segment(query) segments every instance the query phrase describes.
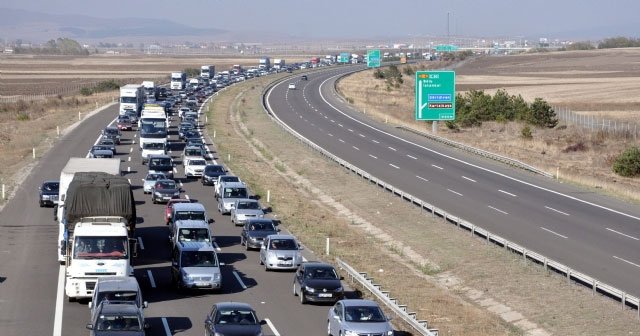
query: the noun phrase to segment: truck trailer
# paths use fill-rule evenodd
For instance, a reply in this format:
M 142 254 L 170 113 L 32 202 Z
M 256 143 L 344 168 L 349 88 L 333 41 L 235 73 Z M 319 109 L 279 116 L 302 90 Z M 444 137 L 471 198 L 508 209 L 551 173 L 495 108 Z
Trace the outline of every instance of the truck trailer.
M 263 57 L 259 59 L 259 63 L 258 68 L 261 69 L 265 69 L 267 70 L 271 68 L 270 59 L 269 57 Z
M 183 90 L 185 89 L 187 76 L 186 73 L 182 72 L 172 72 L 171 74 L 170 89 L 173 90 Z
M 133 110 L 139 114 L 141 110 L 145 100 L 144 86 L 137 84 L 128 84 L 120 88 L 119 111 L 120 115 L 124 114 L 126 110 Z
M 215 76 L 215 66 L 211 65 L 203 65 L 202 67 L 201 65 L 200 76 L 203 80 L 207 80 L 207 81 L 211 79 Z

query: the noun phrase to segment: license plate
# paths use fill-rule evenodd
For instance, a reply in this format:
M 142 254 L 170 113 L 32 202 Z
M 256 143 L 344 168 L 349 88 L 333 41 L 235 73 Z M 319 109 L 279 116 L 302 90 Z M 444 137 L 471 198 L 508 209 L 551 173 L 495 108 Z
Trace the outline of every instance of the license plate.
M 196 286 L 199 287 L 210 287 L 210 284 L 203 282 L 196 282 Z
M 318 296 L 321 297 L 325 298 L 326 297 L 332 297 L 332 293 L 319 293 Z
M 284 263 L 278 263 L 279 266 L 292 266 L 292 263 L 286 263 L 282 262 Z
M 108 271 L 105 269 L 96 269 L 96 273 L 105 273 Z

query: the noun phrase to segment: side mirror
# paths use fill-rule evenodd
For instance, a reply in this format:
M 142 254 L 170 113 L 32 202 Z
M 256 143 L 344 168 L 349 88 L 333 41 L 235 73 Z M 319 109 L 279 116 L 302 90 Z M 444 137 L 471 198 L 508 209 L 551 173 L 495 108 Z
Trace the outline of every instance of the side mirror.
M 260 325 L 266 325 L 267 324 L 266 320 L 261 320 L 260 323 Z
M 333 315 L 333 318 L 339 321 L 340 319 L 341 318 L 337 315 Z
M 149 305 L 147 301 L 144 301 L 143 304 L 143 308 L 148 308 L 148 304 Z
M 281 232 L 281 229 L 279 228 L 276 229 L 277 232 Z
M 344 280 L 344 277 L 342 276 L 339 277 L 340 280 Z
M 387 316 L 386 319 L 387 317 L 387 321 L 389 321 L 393 320 L 393 317 Z
M 299 250 L 304 250 L 304 247 L 303 246 L 299 246 Z
M 147 322 L 145 322 L 144 325 L 144 329 L 149 329 L 150 328 L 150 324 Z
M 209 225 L 210 224 L 214 223 L 214 219 L 213 218 L 209 218 L 208 221 Z
M 93 330 L 94 328 L 93 329 L 93 324 L 87 324 L 86 327 L 86 329 Z
M 172 266 L 177 267 L 178 266 L 178 262 L 174 261 L 172 262 Z

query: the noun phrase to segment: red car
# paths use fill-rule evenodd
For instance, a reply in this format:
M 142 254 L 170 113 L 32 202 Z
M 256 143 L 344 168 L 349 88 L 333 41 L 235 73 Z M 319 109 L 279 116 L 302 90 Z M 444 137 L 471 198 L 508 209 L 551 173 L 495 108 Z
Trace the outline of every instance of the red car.
M 167 203 L 165 207 L 165 221 L 166 225 L 169 225 L 171 221 L 172 205 L 178 203 L 189 203 L 192 201 L 188 199 L 172 199 L 167 202 Z
M 118 117 L 117 126 L 118 129 L 121 130 L 132 130 L 132 123 L 130 118 L 126 115 L 122 115 Z

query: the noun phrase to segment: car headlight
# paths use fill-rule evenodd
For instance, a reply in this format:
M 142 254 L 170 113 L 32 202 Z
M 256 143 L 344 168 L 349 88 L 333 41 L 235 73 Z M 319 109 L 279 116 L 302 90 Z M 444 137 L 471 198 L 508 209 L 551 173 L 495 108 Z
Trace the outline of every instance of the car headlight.
M 308 286 L 305 286 L 305 290 L 310 293 L 314 293 L 315 291 L 315 289 Z
M 221 274 L 217 273 L 218 274 L 214 274 L 214 280 L 220 280 Z
M 181 194 L 178 192 L 174 192 L 173 196 L 174 194 L 174 196 L 178 196 Z
M 191 282 L 192 281 L 192 277 L 191 276 L 187 274 L 183 274 L 182 279 L 183 277 L 183 281 L 187 282 Z
M 45 200 L 49 200 L 51 196 L 49 195 L 42 195 L 42 199 Z
M 358 336 L 358 333 L 356 331 L 346 330 L 344 335 L 347 336 Z
M 343 291 L 343 287 L 339 287 L 334 290 L 337 292 L 342 292 Z
M 387 331 L 386 335 L 388 336 L 392 336 L 394 335 L 394 331 L 392 330 L 388 330 L 390 331 Z
M 161 193 L 156 191 L 155 193 L 154 191 L 154 195 L 156 196 L 160 196 L 159 197 L 163 195 Z
M 264 214 L 259 214 L 258 216 L 259 218 L 263 218 L 264 216 Z

